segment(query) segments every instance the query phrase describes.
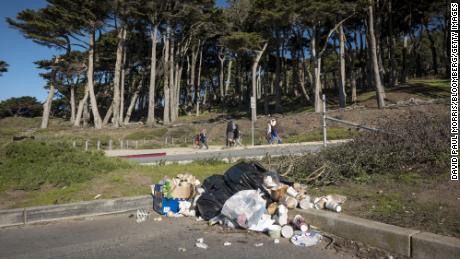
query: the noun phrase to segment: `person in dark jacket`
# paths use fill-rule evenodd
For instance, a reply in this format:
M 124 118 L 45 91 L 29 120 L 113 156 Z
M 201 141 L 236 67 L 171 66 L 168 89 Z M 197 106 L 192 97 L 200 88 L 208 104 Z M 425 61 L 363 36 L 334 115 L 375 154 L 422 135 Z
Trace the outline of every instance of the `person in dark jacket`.
M 240 128 L 238 124 L 235 124 L 235 129 L 233 135 L 234 141 L 234 145 L 237 146 L 242 146 L 241 141 L 241 135 Z
M 232 120 L 231 120 L 227 123 L 226 138 L 226 147 L 230 147 L 234 145 L 235 143 L 235 138 L 234 134 L 236 125 L 234 121 Z
M 206 148 L 207 149 L 209 149 L 207 142 L 207 138 L 206 129 L 202 129 L 199 136 L 200 142 L 199 146 L 200 150 L 204 145 Z

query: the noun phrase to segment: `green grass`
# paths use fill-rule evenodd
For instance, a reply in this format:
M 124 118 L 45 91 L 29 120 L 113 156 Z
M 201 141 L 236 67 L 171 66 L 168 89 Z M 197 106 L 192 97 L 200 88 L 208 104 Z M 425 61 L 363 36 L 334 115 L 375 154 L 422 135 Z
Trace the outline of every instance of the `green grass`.
M 132 164 L 131 168 L 117 169 L 105 175 L 100 175 L 87 182 L 72 184 L 64 188 L 62 187 L 44 191 L 39 190 L 28 192 L 25 198 L 16 202 L 12 207 L 17 208 L 22 207 L 37 206 L 53 204 L 59 204 L 82 201 L 93 200 L 96 194 L 101 194 L 100 199 L 105 199 L 134 196 L 139 195 L 147 195 L 151 192 L 150 185 L 158 182 L 165 176 L 173 177 L 180 173 L 190 173 L 202 181 L 207 177 L 214 174 L 222 174 L 232 165 L 223 162 L 213 161 L 200 161 L 185 165 L 180 165 L 176 164 L 163 166 L 142 166 Z
M 407 86 L 403 86 L 394 88 L 386 88 L 386 92 L 389 93 L 405 92 L 407 93 L 414 94 L 420 97 L 431 98 L 444 98 L 449 96 L 450 92 L 450 81 L 437 79 L 433 80 L 419 80 L 416 79 L 408 81 Z M 360 93 L 357 98 L 359 102 L 363 102 L 375 98 L 375 91 L 367 91 Z
M 323 139 L 323 135 L 321 130 L 318 130 L 310 132 L 302 134 L 290 136 L 283 139 L 285 143 L 297 143 L 301 142 L 320 141 Z M 327 131 L 327 139 L 329 140 L 344 139 L 353 138 L 353 137 L 358 135 L 359 133 L 358 131 L 354 129 L 342 128 L 328 128 Z
M 426 85 L 424 86 L 437 88 L 444 89 L 449 89 L 450 85 L 450 81 L 448 80 L 419 80 L 413 79 L 415 80 L 410 80 L 409 83 L 410 85 L 419 84 Z
M 102 152 L 86 152 L 75 149 L 65 144 L 47 144 L 36 141 L 24 141 L 9 143 L 3 151 L 4 155 L 0 159 L 0 190 L 8 189 L 29 191 L 39 189 L 42 185 L 47 184 L 54 186 L 64 186 L 87 181 L 100 174 L 103 174 L 119 168 L 127 168 L 131 166 L 127 163 L 117 159 L 110 159 L 104 156 Z
M 143 166 L 118 159 L 106 157 L 100 152 L 86 152 L 74 149 L 64 144 L 47 144 L 36 141 L 25 141 L 8 144 L 4 149 L 0 149 L 0 202 L 4 207 L 11 208 L 56 204 L 92 200 L 98 194 L 102 194 L 101 199 L 150 194 L 150 185 L 156 183 L 166 176 L 172 177 L 180 173 L 191 173 L 202 181 L 208 176 L 225 172 L 232 165 L 217 160 L 199 161 L 184 165 L 175 164 L 164 166 Z

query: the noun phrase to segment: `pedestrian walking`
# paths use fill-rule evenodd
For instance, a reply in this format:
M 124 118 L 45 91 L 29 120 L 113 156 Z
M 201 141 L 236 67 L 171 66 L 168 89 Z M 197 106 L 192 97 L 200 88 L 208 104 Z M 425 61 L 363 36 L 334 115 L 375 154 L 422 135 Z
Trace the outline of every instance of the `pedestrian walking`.
M 200 144 L 199 143 L 199 148 L 200 150 L 203 146 L 207 148 L 205 149 L 209 149 L 207 142 L 207 138 L 206 129 L 202 129 L 199 136 Z
M 268 132 L 270 138 L 269 140 L 269 144 L 271 144 L 275 141 L 277 141 L 278 144 L 282 144 L 282 140 L 280 136 L 279 135 L 279 125 L 276 120 L 274 118 L 270 120 L 267 132 Z

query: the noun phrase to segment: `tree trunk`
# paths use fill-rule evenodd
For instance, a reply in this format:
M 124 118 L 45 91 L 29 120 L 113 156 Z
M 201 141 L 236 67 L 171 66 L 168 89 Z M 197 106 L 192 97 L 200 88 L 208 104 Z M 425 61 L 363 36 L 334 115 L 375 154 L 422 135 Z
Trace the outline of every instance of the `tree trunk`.
M 233 60 L 231 59 L 229 59 L 227 70 L 227 79 L 225 85 L 225 95 L 229 94 L 228 93 L 228 92 L 230 85 L 231 76 L 232 64 Z
M 396 44 L 396 38 L 393 31 L 393 17 L 392 4 L 392 0 L 388 1 L 389 22 L 389 31 L 390 45 L 389 50 L 390 70 L 390 78 L 389 82 L 391 87 L 394 87 L 396 84 L 396 65 L 397 67 L 396 60 L 395 52 Z
M 351 99 L 352 103 L 356 103 L 357 101 L 357 94 L 356 90 L 357 86 L 355 85 L 357 85 L 356 78 L 356 73 L 355 71 L 351 71 L 351 81 L 352 95 Z
M 53 81 L 55 81 L 52 79 L 51 78 L 52 82 L 50 83 L 48 96 L 46 101 L 43 105 L 43 113 L 41 125 L 41 128 L 44 129 L 48 127 L 50 113 L 52 102 L 55 92 L 55 86 Z
M 121 72 L 123 60 L 123 52 L 124 38 L 123 36 L 125 32 L 125 28 L 123 25 L 119 30 L 117 34 L 118 43 L 117 45 L 115 66 L 113 83 L 114 87 L 113 94 L 113 103 L 114 105 L 113 110 L 113 114 L 114 118 L 113 125 L 115 127 L 119 127 L 122 122 L 120 119 L 121 96 L 120 91 Z
M 95 128 L 97 129 L 101 129 L 102 127 L 102 121 L 98 110 L 96 96 L 95 97 L 94 86 L 94 78 L 93 80 L 94 72 L 94 62 L 95 40 L 95 32 L 94 30 L 90 33 L 89 46 L 87 76 L 88 91 L 89 93 L 91 108 L 93 116 L 94 124 Z
M 83 111 L 85 103 L 86 103 L 89 96 L 89 93 L 87 87 L 85 87 L 85 92 L 84 96 L 79 102 L 78 108 L 75 121 L 73 126 L 80 127 L 80 123 L 82 118 Z
M 75 87 L 73 84 L 70 88 L 70 100 L 71 112 L 71 116 L 70 121 L 72 125 L 75 121 L 76 110 L 75 103 Z
M 169 109 L 170 103 L 169 105 L 170 97 L 170 87 L 169 80 L 171 80 L 169 71 L 170 69 L 170 63 L 169 59 L 170 55 L 169 53 L 170 43 L 170 31 L 171 29 L 169 25 L 167 25 L 166 33 L 166 37 L 164 47 L 164 52 L 163 56 L 164 60 L 164 93 L 164 103 L 163 120 L 163 124 L 167 126 L 170 122 L 170 113 Z
M 130 120 L 132 113 L 136 103 L 139 96 L 140 91 L 143 85 L 144 77 L 144 75 L 141 75 L 141 79 L 131 99 L 130 104 L 128 107 L 125 118 L 124 119 L 124 124 L 128 124 Z
M 339 28 L 340 48 L 340 75 L 339 96 L 339 104 L 341 108 L 345 108 L 346 104 L 346 97 L 345 84 L 346 80 L 345 61 L 345 37 L 343 29 L 343 25 L 340 25 Z
M 223 55 L 223 51 L 222 48 L 218 56 L 220 63 L 220 69 L 219 80 L 220 98 L 222 102 L 224 95 L 224 68 L 225 56 Z
M 150 35 L 152 43 L 151 56 L 150 78 L 149 89 L 148 109 L 147 122 L 147 126 L 151 127 L 155 125 L 155 94 L 156 88 L 155 90 L 156 78 L 156 53 L 157 41 L 158 27 L 159 26 L 155 25 L 153 31 Z
M 385 107 L 385 101 L 384 99 L 385 95 L 384 88 L 381 81 L 378 62 L 376 42 L 374 30 L 374 23 L 373 4 L 373 0 L 369 0 L 369 4 L 368 8 L 369 12 L 369 20 L 368 25 L 369 31 L 370 45 L 372 58 L 373 72 L 373 76 L 376 89 L 377 98 L 378 106 L 380 109 Z
M 109 108 L 103 120 L 103 126 L 107 126 L 110 121 L 111 118 L 113 114 L 113 101 Z
M 265 43 L 261 51 L 256 51 L 256 56 L 254 59 L 252 67 L 252 96 L 255 101 L 257 94 L 257 88 L 256 90 L 257 84 L 256 80 L 257 74 L 257 70 L 258 64 L 262 56 L 268 45 L 268 43 Z M 256 106 L 257 105 L 253 106 L 251 110 L 252 112 L 252 120 L 254 123 L 257 119 L 257 111 Z
M 124 45 L 123 50 L 123 57 L 121 73 L 120 84 L 120 106 L 119 119 L 119 123 L 122 124 L 124 119 L 124 115 L 125 109 L 124 110 L 125 102 L 125 85 L 126 65 L 126 55 L 127 55 L 126 51 L 126 47 Z M 126 36 L 123 37 L 126 38 Z
M 196 98 L 195 97 L 196 107 L 196 116 L 199 116 L 200 114 L 200 101 L 201 97 L 200 93 L 201 89 L 201 77 L 202 59 L 202 49 L 200 46 L 199 50 L 200 54 L 199 55 L 199 64 L 198 71 L 197 82 L 195 90 Z
M 276 55 L 275 74 L 276 77 L 274 86 L 275 88 L 275 112 L 280 112 L 281 110 L 281 85 L 280 87 L 281 81 L 281 66 L 280 53 L 279 46 L 277 46 Z M 278 39 L 279 39 L 279 36 L 277 32 L 276 34 Z
M 172 122 L 174 121 L 173 115 L 175 107 L 174 105 L 175 91 L 176 80 L 175 75 L 175 42 L 171 37 L 170 42 L 170 66 L 169 70 L 170 74 L 170 78 L 169 82 L 170 86 L 169 87 L 170 91 L 169 98 L 170 96 L 169 103 L 169 121 Z
M 408 45 L 408 36 L 406 35 L 404 35 L 403 45 L 402 56 L 402 63 L 401 80 L 400 78 L 401 83 L 406 83 L 407 81 L 407 59 L 408 49 L 407 51 Z
M 435 40 L 431 32 L 428 27 L 428 23 L 429 22 L 425 21 L 424 25 L 427 33 L 430 44 L 430 46 L 432 57 L 432 63 L 434 75 L 437 75 L 438 73 L 437 53 L 435 42 Z
M 201 42 L 199 40 L 198 44 L 193 47 L 192 48 L 191 60 L 190 75 L 190 79 L 191 83 L 189 91 L 191 96 L 190 97 L 188 101 L 189 101 L 191 107 L 193 107 L 193 102 L 196 102 L 198 97 L 197 88 L 196 66 L 198 58 L 200 47 Z M 192 94 L 193 91 L 193 96 Z
M 84 128 L 88 127 L 89 122 L 90 118 L 90 113 L 88 107 L 88 98 L 87 98 L 84 103 L 83 110 L 83 126 Z

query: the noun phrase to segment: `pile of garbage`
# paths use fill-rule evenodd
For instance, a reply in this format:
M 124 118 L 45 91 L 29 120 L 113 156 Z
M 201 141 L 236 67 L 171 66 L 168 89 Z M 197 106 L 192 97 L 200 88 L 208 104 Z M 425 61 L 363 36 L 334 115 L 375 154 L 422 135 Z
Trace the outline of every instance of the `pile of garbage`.
M 151 186 L 152 190 L 154 210 L 163 215 L 170 217 L 176 217 L 189 216 L 208 221 L 210 225 L 219 224 L 232 228 L 240 228 L 267 233 L 278 242 L 280 237 L 289 238 L 293 244 L 300 246 L 310 246 L 319 243 L 322 237 L 318 231 L 311 228 L 301 215 L 297 215 L 291 220 L 288 215 L 288 210 L 297 208 L 304 209 L 326 209 L 340 213 L 346 197 L 339 195 L 329 195 L 315 198 L 308 195 L 306 186 L 298 183 L 294 183 L 274 172 L 266 170 L 258 162 L 242 162 L 233 166 L 222 175 L 213 175 L 205 179 L 203 184 L 191 174 L 180 174 L 173 178 L 165 177 L 157 184 Z

